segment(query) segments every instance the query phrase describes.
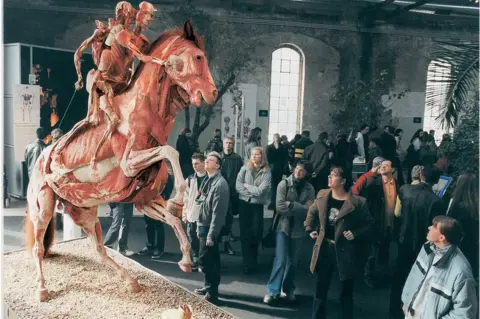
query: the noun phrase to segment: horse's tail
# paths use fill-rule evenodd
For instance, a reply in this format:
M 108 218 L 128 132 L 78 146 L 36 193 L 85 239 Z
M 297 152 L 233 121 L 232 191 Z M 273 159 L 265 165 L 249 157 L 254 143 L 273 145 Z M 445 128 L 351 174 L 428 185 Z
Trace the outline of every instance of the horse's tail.
M 31 255 L 35 240 L 34 225 L 30 218 L 30 214 L 27 208 L 27 213 L 24 222 L 25 244 L 26 249 Z M 50 248 L 54 242 L 55 228 L 55 218 L 52 218 L 48 224 L 43 240 L 44 252 L 44 257 L 46 257 Z

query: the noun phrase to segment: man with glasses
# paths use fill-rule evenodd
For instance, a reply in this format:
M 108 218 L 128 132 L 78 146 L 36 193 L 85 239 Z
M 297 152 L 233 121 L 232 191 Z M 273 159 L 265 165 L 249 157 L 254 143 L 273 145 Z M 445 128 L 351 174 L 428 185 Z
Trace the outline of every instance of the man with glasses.
M 225 223 L 225 219 L 228 209 L 229 187 L 227 182 L 222 176 L 220 171 L 221 165 L 221 158 L 219 154 L 215 152 L 210 152 L 205 161 L 205 168 L 207 173 L 207 177 L 202 184 L 198 192 L 196 203 L 199 207 L 199 212 L 197 224 L 197 232 L 200 244 L 199 257 L 199 269 L 204 275 L 204 287 L 195 289 L 195 293 L 205 296 L 204 299 L 214 304 L 218 304 L 218 287 L 220 283 L 220 256 L 218 244 L 218 236 L 222 227 Z

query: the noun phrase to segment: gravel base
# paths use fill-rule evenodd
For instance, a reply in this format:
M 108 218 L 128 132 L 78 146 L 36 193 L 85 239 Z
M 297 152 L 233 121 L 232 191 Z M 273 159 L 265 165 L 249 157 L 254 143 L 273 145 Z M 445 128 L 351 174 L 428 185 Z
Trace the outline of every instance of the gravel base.
M 51 249 L 53 256 L 44 259 L 43 268 L 47 288 L 50 294 L 47 302 L 41 303 L 36 299 L 36 271 L 33 259 L 25 250 L 5 254 L 3 262 L 4 270 L 3 286 L 4 292 L 4 303 L 20 318 L 67 318 L 71 319 L 82 318 L 107 318 L 111 319 L 128 318 L 160 318 L 161 313 L 167 309 L 177 308 L 182 304 L 189 304 L 193 310 L 193 318 L 203 319 L 222 318 L 235 318 L 229 314 L 169 281 L 160 275 L 123 256 L 112 250 L 107 250 L 108 255 L 112 257 L 117 263 L 126 268 L 130 275 L 137 279 L 142 288 L 141 292 L 135 294 L 128 292 L 124 284 L 109 267 L 100 263 L 98 258 L 91 247 L 87 239 L 80 239 L 56 244 Z

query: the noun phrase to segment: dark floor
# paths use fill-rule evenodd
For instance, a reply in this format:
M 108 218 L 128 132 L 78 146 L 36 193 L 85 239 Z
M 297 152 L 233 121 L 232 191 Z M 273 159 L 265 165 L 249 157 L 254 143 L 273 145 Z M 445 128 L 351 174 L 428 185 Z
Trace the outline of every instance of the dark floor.
M 310 318 L 313 288 L 315 281 L 314 275 L 310 274 L 308 267 L 313 243 L 306 241 L 302 254 L 301 261 L 297 271 L 296 279 L 298 300 L 296 305 L 272 307 L 263 304 L 262 300 L 273 260 L 273 249 L 260 251 L 259 258 L 260 269 L 257 273 L 245 276 L 242 272 L 239 241 L 232 244 L 238 256 L 229 256 L 222 253 L 222 277 L 220 289 L 221 307 L 240 318 L 260 319 L 267 318 Z M 183 273 L 176 264 L 181 258 L 178 241 L 170 228 L 166 225 L 166 252 L 159 261 L 154 261 L 148 258 L 136 255 L 132 257 L 144 266 L 166 277 L 170 280 L 190 290 L 202 286 L 204 276 L 200 273 Z M 388 280 L 383 282 L 384 288 L 370 289 L 360 279 L 355 286 L 355 318 L 360 319 L 374 318 L 379 319 L 388 318 L 388 302 L 389 298 Z M 23 217 L 4 217 L 4 251 L 8 251 L 22 248 L 22 236 L 21 232 Z M 130 231 L 129 248 L 138 252 L 144 246 L 145 236 L 143 218 L 133 218 Z M 328 308 L 329 318 L 337 318 L 339 309 L 338 296 L 338 280 L 334 279 L 330 288 Z M 111 222 L 111 218 L 100 218 L 104 234 Z M 238 219 L 234 219 L 234 233 L 238 235 Z M 63 235 L 59 232 L 56 237 L 61 239 Z M 270 225 L 270 221 L 265 221 L 266 227 Z

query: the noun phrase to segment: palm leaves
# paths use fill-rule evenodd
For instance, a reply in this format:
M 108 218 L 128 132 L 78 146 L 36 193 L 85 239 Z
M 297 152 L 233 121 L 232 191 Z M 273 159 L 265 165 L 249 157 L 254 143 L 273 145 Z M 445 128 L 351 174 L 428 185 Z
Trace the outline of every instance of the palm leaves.
M 456 126 L 459 115 L 465 108 L 473 92 L 478 95 L 478 84 L 479 60 L 479 50 L 478 43 L 446 43 L 440 42 L 436 45 L 432 61 L 429 67 L 426 92 L 426 107 L 434 109 L 439 108 L 437 120 L 441 122 L 442 126 L 449 128 Z

